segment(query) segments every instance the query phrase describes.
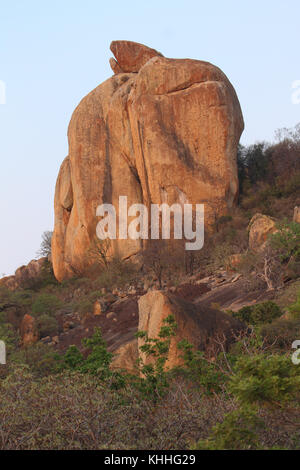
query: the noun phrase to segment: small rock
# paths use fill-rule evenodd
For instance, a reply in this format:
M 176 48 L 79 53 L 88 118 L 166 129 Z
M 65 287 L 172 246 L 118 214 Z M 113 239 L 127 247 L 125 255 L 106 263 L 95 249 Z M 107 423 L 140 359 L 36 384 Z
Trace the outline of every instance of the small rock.
M 50 336 L 46 336 L 48 337 L 41 338 L 41 342 L 42 342 L 46 344 L 51 342 L 51 340 Z
M 106 316 L 107 319 L 109 319 L 113 317 L 114 315 L 115 317 L 115 313 L 113 312 L 109 312 Z
M 93 313 L 95 316 L 98 316 L 102 314 L 102 310 L 101 303 L 97 300 L 94 304 L 94 308 Z

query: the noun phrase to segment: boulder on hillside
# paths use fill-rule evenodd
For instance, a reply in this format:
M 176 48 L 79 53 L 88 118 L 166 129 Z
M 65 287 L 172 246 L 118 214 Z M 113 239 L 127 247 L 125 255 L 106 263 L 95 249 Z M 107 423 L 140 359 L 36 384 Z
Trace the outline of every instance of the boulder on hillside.
M 217 217 L 223 216 L 238 198 L 238 179 L 236 158 L 238 144 L 244 125 L 241 109 L 235 90 L 223 72 L 215 66 L 203 61 L 187 59 L 168 59 L 146 46 L 128 41 L 114 41 L 111 47 L 117 60 L 111 61 L 115 74 L 87 95 L 77 107 L 72 116 L 68 130 L 69 152 L 60 169 L 55 190 L 55 226 L 52 241 L 52 257 L 55 276 L 60 281 L 92 269 L 93 260 L 90 253 L 96 238 L 96 227 L 100 219 L 96 215 L 96 208 L 103 203 L 112 204 L 119 215 L 119 196 L 127 196 L 127 206 L 142 203 L 149 208 L 151 204 L 204 204 L 206 228 L 212 227 Z M 134 259 L 143 247 L 143 240 L 127 238 L 123 239 L 117 235 L 117 239 L 111 241 L 110 252 L 123 259 Z M 136 217 L 128 216 L 128 224 Z M 117 216 L 117 232 L 120 224 Z M 120 217 L 125 216 L 123 209 Z
M 138 341 L 135 337 L 134 339 L 121 346 L 113 352 L 114 356 L 112 361 L 111 368 L 115 370 L 124 370 L 129 373 L 136 374 L 138 370 L 138 359 L 139 355 L 138 346 Z
M 22 346 L 27 346 L 35 343 L 38 341 L 39 337 L 36 327 L 35 320 L 31 315 L 27 314 L 23 317 L 23 319 L 20 328 L 20 333 Z
M 183 339 L 186 339 L 198 350 L 204 351 L 207 357 L 212 358 L 221 350 L 220 341 L 225 349 L 234 341 L 235 335 L 244 330 L 245 326 L 239 321 L 222 312 L 214 309 L 199 307 L 197 305 L 161 291 L 151 291 L 139 299 L 139 331 L 146 331 L 149 338 L 157 338 L 164 321 L 169 315 L 173 315 L 177 324 L 176 336 L 171 341 L 169 355 L 166 366 L 171 368 L 182 364 L 181 352 L 177 349 L 177 343 Z M 139 354 L 145 364 L 151 363 L 152 359 L 146 357 L 145 353 L 139 350 Z M 144 344 L 144 340 L 139 337 L 138 342 L 139 349 Z
M 4 286 L 11 290 L 14 290 L 25 285 L 34 280 L 38 278 L 44 265 L 48 258 L 44 257 L 39 259 L 30 261 L 29 265 L 22 266 L 16 270 L 14 275 L 5 277 L 0 280 L 0 286 Z
M 249 248 L 255 252 L 257 252 L 263 249 L 269 236 L 277 231 L 276 226 L 276 220 L 269 216 L 262 214 L 258 213 L 253 216 L 250 222 L 248 227 L 249 233 Z
M 295 206 L 297 207 L 294 208 L 293 221 L 299 223 L 300 223 L 300 207 Z

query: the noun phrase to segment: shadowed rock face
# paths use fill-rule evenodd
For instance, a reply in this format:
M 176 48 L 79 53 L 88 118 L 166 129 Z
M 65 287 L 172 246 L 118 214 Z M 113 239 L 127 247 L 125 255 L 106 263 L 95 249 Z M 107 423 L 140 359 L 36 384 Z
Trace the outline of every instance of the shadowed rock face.
M 175 337 L 171 338 L 170 347 L 166 367 L 173 368 L 183 363 L 182 352 L 178 349 L 177 345 L 181 340 L 185 339 L 197 349 L 205 352 L 206 356 L 211 358 L 216 356 L 221 350 L 221 343 L 226 350 L 234 340 L 235 336 L 245 330 L 245 326 L 239 321 L 222 312 L 208 307 L 204 308 L 175 296 L 158 291 L 153 291 L 148 293 L 139 299 L 139 331 L 146 331 L 149 338 L 158 338 L 161 329 L 164 325 L 164 320 L 171 315 L 174 317 L 177 325 Z M 145 365 L 153 362 L 153 359 L 140 350 L 144 343 L 144 338 L 138 338 L 139 354 Z
M 154 50 L 130 41 L 114 41 L 110 47 L 116 58 L 110 61 L 115 75 L 100 85 L 82 100 L 74 112 L 69 127 L 69 156 L 64 160 L 58 176 L 55 195 L 55 225 L 52 249 L 54 271 L 57 279 L 62 280 L 87 267 L 87 253 L 96 233 L 96 207 L 103 203 L 113 203 L 118 211 L 119 196 L 124 195 L 128 197 L 128 206 L 134 203 L 149 205 L 153 203 L 204 203 L 207 227 L 230 208 L 237 197 L 238 183 L 236 159 L 237 147 L 244 124 L 239 102 L 233 87 L 220 69 L 206 62 L 187 59 L 167 59 Z M 141 240 L 114 240 L 112 248 L 113 252 L 126 259 L 141 250 Z

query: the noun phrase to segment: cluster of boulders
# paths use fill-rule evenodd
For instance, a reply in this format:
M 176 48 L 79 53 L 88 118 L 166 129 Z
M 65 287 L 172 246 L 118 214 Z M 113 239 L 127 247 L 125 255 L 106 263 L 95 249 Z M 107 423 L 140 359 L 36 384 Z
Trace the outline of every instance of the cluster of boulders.
M 35 281 L 39 276 L 44 265 L 48 258 L 44 257 L 39 259 L 30 261 L 28 265 L 22 266 L 16 270 L 15 274 L 11 276 L 7 276 L 0 279 L 0 286 L 4 286 L 11 290 L 16 290 L 16 289 L 24 287 L 24 285 L 28 284 L 32 281 Z

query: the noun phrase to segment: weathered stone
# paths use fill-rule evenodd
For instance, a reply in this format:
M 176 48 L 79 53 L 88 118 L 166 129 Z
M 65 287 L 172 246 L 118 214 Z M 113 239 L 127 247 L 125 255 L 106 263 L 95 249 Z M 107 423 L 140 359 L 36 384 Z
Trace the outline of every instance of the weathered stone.
M 112 42 L 112 49 L 122 70 L 139 73 L 118 73 L 100 85 L 82 100 L 74 112 L 69 127 L 69 155 L 62 164 L 57 181 L 55 195 L 55 226 L 52 241 L 53 268 L 58 281 L 95 268 L 91 250 L 96 238 L 96 208 L 103 203 L 112 203 L 118 215 L 119 207 L 119 196 L 127 195 L 128 207 L 135 203 L 151 204 L 174 203 L 204 204 L 206 228 L 212 227 L 216 218 L 226 213 L 236 200 L 238 192 L 238 182 L 236 156 L 239 139 L 244 126 L 241 110 L 235 91 L 227 78 L 220 69 L 206 62 L 187 59 L 166 59 L 148 47 L 126 41 Z M 139 259 L 138 254 L 143 246 L 142 241 L 129 239 L 113 240 L 108 254 L 115 254 L 124 259 Z M 128 223 L 134 218 L 129 216 Z
M 276 221 L 271 217 L 258 213 L 253 216 L 250 222 L 248 227 L 249 233 L 249 248 L 255 252 L 257 252 L 261 250 L 265 247 L 267 240 L 269 236 L 277 231 L 276 226 Z
M 162 56 L 162 54 L 142 44 L 131 41 L 113 41 L 110 46 L 110 48 L 116 58 L 118 66 L 124 72 L 138 72 L 141 68 L 144 65 L 152 58 L 158 56 Z
M 121 68 L 117 61 L 114 58 L 110 58 L 109 62 L 112 69 L 115 74 L 124 73 L 124 72 Z
M 114 316 L 115 318 L 115 313 L 114 312 L 110 312 L 106 314 L 106 318 L 109 319 L 113 318 Z
M 300 207 L 295 206 L 297 207 L 294 208 L 293 221 L 299 223 L 300 223 Z
M 21 341 L 23 346 L 27 346 L 35 343 L 38 341 L 39 337 L 36 327 L 35 321 L 33 317 L 31 315 L 27 314 L 23 317 L 22 323 L 21 321 L 20 331 Z
M 138 342 L 136 338 L 130 342 L 120 347 L 115 351 L 114 350 L 114 355 L 113 360 L 111 365 L 112 369 L 119 370 L 125 370 L 130 373 L 137 373 L 138 347 Z
M 177 325 L 176 336 L 171 339 L 169 354 L 166 366 L 170 368 L 182 364 L 182 354 L 177 347 L 178 342 L 184 339 L 188 340 L 196 349 L 204 351 L 207 356 L 211 358 L 215 356 L 221 350 L 215 340 L 221 341 L 225 350 L 234 339 L 234 333 L 241 331 L 246 327 L 242 323 L 226 314 L 217 310 L 209 308 L 204 309 L 192 303 L 174 296 L 170 294 L 166 294 L 160 291 L 152 291 L 140 298 L 139 303 L 139 331 L 146 331 L 149 338 L 158 338 L 159 333 L 165 319 L 170 315 L 174 316 Z M 144 344 L 143 338 L 138 338 L 139 354 L 144 364 L 153 362 L 152 358 L 147 357 L 146 354 L 140 351 L 140 347 Z
M 48 258 L 44 257 L 39 259 L 30 261 L 28 265 L 22 266 L 16 270 L 14 275 L 5 277 L 0 280 L 0 286 L 6 286 L 8 289 L 13 290 L 28 285 L 28 283 L 32 282 L 37 279 L 40 275 L 43 267 L 47 259 Z
M 102 314 L 102 307 L 100 302 L 98 301 L 97 300 L 94 304 L 94 310 L 93 312 L 95 316 L 98 316 Z

